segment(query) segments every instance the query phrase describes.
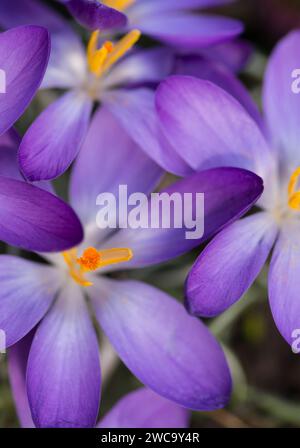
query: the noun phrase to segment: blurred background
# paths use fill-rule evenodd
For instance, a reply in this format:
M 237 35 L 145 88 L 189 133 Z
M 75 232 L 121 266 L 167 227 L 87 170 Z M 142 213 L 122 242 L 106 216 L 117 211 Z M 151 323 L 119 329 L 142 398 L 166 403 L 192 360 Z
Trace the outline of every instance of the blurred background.
M 206 323 L 223 344 L 229 360 L 234 380 L 234 390 L 231 402 L 226 409 L 209 413 L 193 413 L 191 417 L 191 427 L 300 427 L 300 359 L 283 340 L 276 329 L 269 310 L 267 294 L 267 268 L 243 299 L 222 315 Z M 279 39 L 291 30 L 300 27 L 300 0 L 241 0 L 222 8 L 218 8 L 218 13 L 241 19 L 247 27 L 243 37 L 253 44 L 253 54 L 240 76 L 251 92 L 256 101 L 260 104 L 260 94 L 265 65 L 272 49 Z M 183 286 L 187 273 L 202 247 L 197 250 L 168 264 L 132 273 L 132 277 L 138 278 L 157 286 L 182 301 L 183 297 Z M 102 355 L 105 359 L 106 377 L 102 399 L 101 415 L 107 411 L 115 402 L 127 392 L 139 387 L 139 383 L 111 352 L 106 340 L 102 342 Z M 18 423 L 8 381 L 6 359 L 5 355 L 0 355 L 0 427 L 18 427 Z M 53 100 L 53 93 L 46 92 L 39 95 L 17 126 L 22 134 L 43 106 Z M 56 187 L 61 196 L 66 197 L 68 173 L 56 182 Z M 21 253 L 2 244 L 0 248 L 1 253 Z M 64 13 L 63 9 L 52 1 L 48 1 L 53 5 Z

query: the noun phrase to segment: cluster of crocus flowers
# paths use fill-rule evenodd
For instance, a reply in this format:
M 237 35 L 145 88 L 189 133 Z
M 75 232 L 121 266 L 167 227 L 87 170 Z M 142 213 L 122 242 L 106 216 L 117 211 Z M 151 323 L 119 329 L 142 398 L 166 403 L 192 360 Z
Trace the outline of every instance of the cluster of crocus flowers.
M 299 280 L 299 187 L 299 145 L 300 139 L 299 126 L 300 102 L 292 87 L 292 75 L 300 46 L 300 33 L 296 30 L 282 40 L 275 49 L 267 67 L 263 91 L 263 101 L 265 120 L 260 116 L 247 92 L 239 90 L 238 97 L 243 99 L 243 106 L 229 94 L 211 82 L 184 76 L 172 77 L 161 85 L 157 95 L 157 107 L 163 128 L 172 147 L 195 170 L 219 166 L 237 166 L 250 169 L 263 177 L 265 186 L 264 194 L 258 203 L 259 211 L 228 227 L 215 237 L 200 255 L 189 275 L 186 286 L 187 306 L 193 314 L 211 317 L 225 310 L 239 299 L 252 284 L 260 272 L 273 249 L 269 274 L 269 296 L 272 313 L 278 329 L 289 344 L 293 343 L 293 333 L 300 325 L 298 292 Z

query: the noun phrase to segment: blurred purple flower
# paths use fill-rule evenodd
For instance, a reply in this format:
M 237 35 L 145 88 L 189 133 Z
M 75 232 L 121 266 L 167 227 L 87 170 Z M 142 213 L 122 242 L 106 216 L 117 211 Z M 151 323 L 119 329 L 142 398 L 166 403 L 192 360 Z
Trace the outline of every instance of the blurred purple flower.
M 157 102 L 158 111 L 166 137 L 172 146 L 194 170 L 223 166 L 236 166 L 250 169 L 261 176 L 265 183 L 264 194 L 258 203 L 261 211 L 233 224 L 220 233 L 203 251 L 196 262 L 188 278 L 186 289 L 188 309 L 194 314 L 211 317 L 225 310 L 239 299 L 252 284 L 264 265 L 273 248 L 269 277 L 269 300 L 274 319 L 279 330 L 288 343 L 292 343 L 294 330 L 300 328 L 300 304 L 298 296 L 300 273 L 300 247 L 299 243 L 300 219 L 299 167 L 300 163 L 300 97 L 292 90 L 292 84 L 297 81 L 292 77 L 295 68 L 295 61 L 300 60 L 300 31 L 295 31 L 282 40 L 275 49 L 270 59 L 264 82 L 263 101 L 266 121 L 261 118 L 246 91 L 243 92 L 243 107 L 230 95 L 212 83 L 190 77 L 172 77 L 162 84 L 158 91 Z
M 96 198 L 100 192 L 110 192 L 116 195 L 120 184 L 128 186 L 128 193 L 137 192 L 151 193 L 161 178 L 162 170 L 143 153 L 104 106 L 96 112 L 85 142 L 72 172 L 70 190 L 71 203 L 83 222 L 85 230 L 85 241 L 79 246 L 62 254 L 42 254 L 52 265 L 39 264 L 6 255 L 0 256 L 0 327 L 6 331 L 8 346 L 16 343 L 37 326 L 30 350 L 27 369 L 27 389 L 33 420 L 37 427 L 91 427 L 95 425 L 100 397 L 100 369 L 97 339 L 85 300 L 87 293 L 98 322 L 125 364 L 142 382 L 159 394 L 187 408 L 211 410 L 224 406 L 229 399 L 231 387 L 230 374 L 221 348 L 205 326 L 197 319 L 188 315 L 183 306 L 161 291 L 149 285 L 133 280 L 117 280 L 89 271 L 102 266 L 102 274 L 120 268 L 116 261 L 127 261 L 121 267 L 138 268 L 166 261 L 182 254 L 199 244 L 248 210 L 262 193 L 262 180 L 248 171 L 232 168 L 222 168 L 195 174 L 169 187 L 168 192 L 204 192 L 206 198 L 205 219 L 205 235 L 199 240 L 185 240 L 185 229 L 121 229 L 115 233 L 108 229 L 99 231 L 94 220 L 97 212 Z M 134 257 L 129 261 L 132 251 Z

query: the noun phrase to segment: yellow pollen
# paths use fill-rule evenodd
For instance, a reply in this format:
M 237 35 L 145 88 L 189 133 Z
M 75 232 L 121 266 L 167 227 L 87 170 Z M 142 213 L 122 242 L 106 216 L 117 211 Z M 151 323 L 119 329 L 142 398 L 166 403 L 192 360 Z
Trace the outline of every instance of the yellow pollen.
M 75 248 L 63 253 L 64 259 L 69 268 L 69 273 L 74 280 L 80 285 L 85 287 L 94 285 L 89 281 L 84 277 L 87 272 L 95 271 L 100 268 L 113 264 L 129 261 L 133 257 L 132 251 L 128 248 L 115 248 L 98 251 L 95 248 L 91 247 L 85 250 L 80 258 L 77 257 L 77 249 Z
M 299 188 L 297 191 L 297 186 L 299 182 L 300 172 L 300 167 L 298 167 L 293 173 L 290 178 L 290 179 L 288 187 L 288 203 L 289 207 L 295 210 L 300 211 L 300 192 Z
M 98 50 L 98 43 L 100 32 L 98 31 L 94 31 L 91 36 L 88 44 L 87 51 L 87 58 L 89 69 L 96 77 L 101 77 L 104 73 L 108 71 L 113 64 L 114 64 L 132 48 L 138 40 L 140 38 L 141 34 L 139 30 L 132 30 L 122 38 L 115 44 L 109 41 L 104 42 L 104 44 Z
M 123 11 L 133 4 L 136 1 L 134 0 L 102 0 L 102 3 L 107 6 L 118 10 L 121 11 Z

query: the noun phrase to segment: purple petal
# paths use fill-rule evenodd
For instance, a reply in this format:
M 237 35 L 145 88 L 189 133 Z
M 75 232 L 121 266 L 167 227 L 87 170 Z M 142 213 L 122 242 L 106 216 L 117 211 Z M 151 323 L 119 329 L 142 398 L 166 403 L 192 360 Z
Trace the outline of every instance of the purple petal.
M 296 222 L 292 223 L 284 228 L 276 245 L 272 256 L 270 268 L 268 285 L 269 289 L 269 297 L 272 314 L 278 329 L 288 343 L 292 344 L 299 335 L 300 323 L 300 304 L 299 299 L 300 277 L 300 256 L 298 239 L 299 231 L 299 224 Z M 295 335 L 295 330 L 298 330 L 298 334 Z
M 4 71 L 6 79 L 6 93 L 1 94 L 0 113 L 0 135 L 9 129 L 22 114 L 31 101 L 43 78 L 48 62 L 50 45 L 48 32 L 43 28 L 35 26 L 25 26 L 9 30 L 0 34 L 0 68 Z
M 167 11 L 164 13 L 148 14 L 138 18 L 134 24 L 142 32 L 162 41 L 167 44 L 181 47 L 198 48 L 220 43 L 229 40 L 242 33 L 243 29 L 242 23 L 236 20 L 210 15 L 198 15 L 185 13 L 181 11 Z
M 159 165 L 167 171 L 183 176 L 190 174 L 193 170 L 186 164 L 180 155 L 173 150 L 165 139 L 161 132 L 155 109 L 154 98 L 154 92 L 149 89 L 144 89 L 140 88 L 133 91 L 118 90 L 113 93 L 108 94 L 106 97 L 107 104 L 109 108 L 132 139 L 139 145 L 141 149 Z
M 123 27 L 126 25 L 127 21 L 125 14 L 112 8 L 110 8 L 102 4 L 97 0 L 68 0 L 66 4 L 70 12 L 78 21 L 82 25 L 93 30 L 97 29 L 104 30 L 110 30 L 110 29 Z
M 227 42 L 207 48 L 201 49 L 200 54 L 211 60 L 222 64 L 233 73 L 239 73 L 243 69 L 244 69 L 251 56 L 253 52 L 253 47 L 248 41 L 237 38 Z
M 206 8 L 219 6 L 226 4 L 231 3 L 235 0 L 176 0 L 174 3 L 174 0 L 153 0 L 149 1 L 138 1 L 134 7 L 135 11 L 144 11 L 144 13 L 157 12 L 161 12 L 186 9 Z
M 300 31 L 294 31 L 282 40 L 275 49 L 270 59 L 265 78 L 264 93 L 263 97 L 264 101 L 264 108 L 272 140 L 278 152 L 278 156 L 284 161 L 286 165 L 292 164 L 292 172 L 300 162 L 299 149 L 300 133 L 299 119 L 300 109 L 300 104 L 299 95 L 294 92 L 292 87 L 293 83 L 297 82 L 297 78 L 293 79 L 292 75 L 297 66 L 297 62 L 300 58 Z
M 80 243 L 83 237 L 83 232 L 82 227 L 77 217 L 72 209 L 60 199 L 53 195 L 43 190 L 26 183 L 8 178 L 0 177 L 0 239 L 9 244 L 29 250 L 41 252 L 59 252 L 75 246 Z
M 113 68 L 104 82 L 106 88 L 123 85 L 136 87 L 137 85 L 158 83 L 166 77 L 171 74 L 174 63 L 174 58 L 173 51 L 168 48 L 161 47 L 157 47 L 141 51 L 137 51 L 122 59 Z
M 141 388 L 124 396 L 105 416 L 97 426 L 100 428 L 187 428 L 189 416 L 187 410 L 169 401 L 154 393 L 150 390 L 145 388 Z
M 190 273 L 186 285 L 187 307 L 192 314 L 210 317 L 214 316 L 222 312 L 238 300 L 247 290 L 255 280 L 265 263 L 274 243 L 277 233 L 276 226 L 265 213 L 259 213 L 234 223 L 218 234 L 199 256 Z
M 91 296 L 97 319 L 124 363 L 137 377 L 140 381 L 162 396 L 190 409 L 205 410 L 210 410 L 222 407 L 228 402 L 231 389 L 231 379 L 224 355 L 219 345 L 201 321 L 188 315 L 183 306 L 162 291 L 148 285 L 134 281 L 116 281 L 102 278 L 95 281 L 95 286 L 90 288 L 88 292 Z
M 124 268 L 141 267 L 166 261 L 179 256 L 197 246 L 212 236 L 222 228 L 247 212 L 260 195 L 263 188 L 261 179 L 252 173 L 243 170 L 232 168 L 221 168 L 201 172 L 177 182 L 164 191 L 170 194 L 179 193 L 184 203 L 183 193 L 193 193 L 193 202 L 191 211 L 195 217 L 195 192 L 204 193 L 204 234 L 197 237 L 197 231 L 193 236 L 194 240 L 186 237 L 187 228 L 181 220 L 182 228 L 174 228 L 171 221 L 171 228 L 148 228 L 126 229 L 118 231 L 114 236 L 107 240 L 106 247 L 130 247 L 133 252 L 133 259 L 124 264 Z M 179 219 L 182 220 L 180 207 L 180 217 L 175 211 L 174 215 Z M 197 221 L 201 224 L 202 212 Z M 168 217 L 170 212 L 166 207 L 165 212 Z
M 0 137 L 0 176 L 2 176 L 17 180 L 24 181 L 24 179 L 21 174 L 19 168 L 17 161 L 17 151 L 20 144 L 20 138 L 16 131 L 12 129 Z M 45 190 L 53 194 L 55 194 L 53 187 L 51 183 L 46 181 L 36 182 L 35 186 Z
M 42 87 L 47 88 L 54 87 L 65 88 L 72 87 L 79 84 L 82 80 L 86 72 L 86 56 L 84 47 L 79 36 L 73 30 L 68 21 L 51 9 L 45 3 L 38 0 L 0 0 L 0 24 L 5 28 L 9 28 L 22 25 L 36 25 L 45 27 L 51 33 L 51 49 L 50 58 L 45 77 L 42 83 Z
M 31 345 L 33 336 L 33 332 L 31 332 L 19 342 L 10 348 L 8 358 L 8 366 L 10 382 L 20 424 L 24 428 L 34 428 L 35 426 L 32 420 L 31 413 L 29 406 L 26 387 L 26 371 L 29 352 Z
M 237 166 L 253 170 L 259 173 L 264 172 L 270 165 L 270 152 L 264 137 L 257 125 L 240 104 L 224 90 L 208 81 L 185 76 L 175 76 L 169 78 L 159 86 L 156 98 L 157 109 L 163 129 L 168 139 L 173 146 L 195 170 L 220 166 Z
M 162 170 L 148 157 L 141 150 L 130 138 L 107 108 L 103 106 L 98 109 L 94 116 L 83 146 L 72 172 L 71 183 L 71 203 L 78 212 L 84 223 L 94 222 L 100 207 L 95 204 L 99 193 L 108 192 L 117 197 L 119 185 L 127 185 L 129 194 L 137 192 L 142 192 L 148 195 L 157 185 L 162 175 Z
M 186 75 L 210 81 L 223 89 L 239 101 L 239 102 L 258 125 L 263 129 L 263 123 L 261 115 L 256 105 L 242 83 L 227 69 L 221 64 L 199 56 L 186 56 L 177 59 L 176 70 L 176 74 L 181 75 Z
M 79 151 L 87 131 L 91 112 L 92 104 L 91 100 L 79 93 L 71 91 L 60 98 L 45 109 L 27 131 L 20 145 L 18 157 L 21 171 L 27 180 L 31 181 L 35 181 L 52 179 L 57 177 L 66 171 L 75 158 Z
M 80 288 L 71 279 L 58 298 L 54 306 L 40 324 L 36 332 L 29 355 L 27 371 L 27 387 L 30 406 L 34 423 L 38 427 L 55 427 L 64 428 L 93 427 L 97 417 L 100 398 L 100 368 L 97 338 Z
M 0 255 L 0 279 L 1 283 L 0 302 L 0 328 L 6 332 L 6 340 L 7 346 L 13 345 L 27 334 L 41 319 L 45 315 L 53 301 L 61 285 L 61 280 L 56 269 L 39 263 L 30 262 L 14 256 Z

